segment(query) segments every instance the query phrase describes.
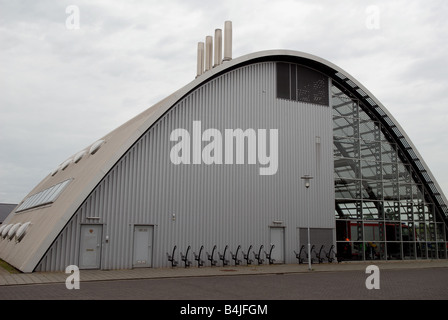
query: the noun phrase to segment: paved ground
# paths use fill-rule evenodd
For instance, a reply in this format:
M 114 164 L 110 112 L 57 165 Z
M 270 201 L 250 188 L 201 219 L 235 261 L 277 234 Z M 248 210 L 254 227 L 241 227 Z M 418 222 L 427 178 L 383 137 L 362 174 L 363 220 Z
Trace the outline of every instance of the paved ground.
M 315 264 L 312 271 L 308 271 L 308 266 L 295 264 L 280 265 L 172 268 L 120 270 L 103 271 L 99 270 L 80 270 L 80 289 L 67 290 L 65 282 L 69 274 L 61 272 L 49 273 L 12 274 L 0 268 L 0 301 L 6 301 L 2 313 L 7 312 L 35 315 L 36 310 L 57 310 L 43 302 L 66 300 L 61 309 L 65 314 L 84 316 L 87 309 L 90 317 L 96 312 L 103 317 L 107 313 L 112 316 L 120 310 L 146 317 L 153 312 L 163 315 L 170 319 L 185 318 L 184 312 L 196 315 L 202 311 L 202 317 L 225 318 L 261 317 L 270 319 L 300 317 L 310 311 L 315 315 L 331 317 L 336 315 L 373 314 L 391 312 L 401 317 L 405 315 L 414 316 L 414 312 L 423 309 L 437 309 L 445 306 L 441 305 L 420 306 L 415 301 L 439 300 L 444 304 L 448 297 L 448 260 L 427 261 L 369 262 L 322 264 Z M 366 289 L 366 279 L 372 275 L 365 272 L 368 265 L 376 265 L 379 269 L 379 289 Z M 377 302 L 387 302 L 391 300 L 413 300 L 411 305 L 390 303 L 382 307 Z M 355 300 L 374 300 L 373 304 L 368 305 L 350 301 Z M 97 304 L 101 299 L 109 305 Z M 72 305 L 75 300 L 83 305 Z M 132 300 L 132 306 L 123 303 Z
M 218 267 L 192 267 L 186 268 L 182 267 L 168 268 L 145 268 L 125 270 L 80 270 L 80 282 L 115 280 L 150 279 L 189 277 L 220 276 L 227 275 L 250 275 L 273 274 L 300 273 L 310 273 L 307 264 L 292 264 L 270 265 L 265 264 L 263 265 L 250 265 Z M 442 260 L 420 260 L 398 261 L 374 261 L 333 263 L 313 264 L 311 273 L 328 272 L 353 271 L 365 271 L 368 265 L 376 265 L 381 270 L 406 269 L 448 268 L 448 259 Z M 0 287 L 4 286 L 28 284 L 59 283 L 64 283 L 69 275 L 64 272 L 46 272 L 24 273 L 12 274 L 0 267 Z
M 379 289 L 367 289 L 365 283 L 369 275 L 360 270 L 333 272 L 292 273 L 252 275 L 166 278 L 81 282 L 79 290 L 68 290 L 64 283 L 4 286 L 0 288 L 0 300 L 122 300 L 224 300 L 228 301 L 255 300 L 354 300 L 448 300 L 448 268 L 426 268 L 424 269 L 392 269 L 380 270 Z
M 305 281 L 310 281 L 310 289 L 313 283 L 332 284 L 325 287 L 328 292 L 332 287 L 341 288 L 343 283 L 350 283 L 349 278 L 357 277 L 356 283 L 360 283 L 361 287 L 365 289 L 365 281 L 369 275 L 366 271 L 366 267 L 373 264 L 379 267 L 381 277 L 379 282 L 385 287 L 393 281 L 401 281 L 397 285 L 401 288 L 405 288 L 414 284 L 418 283 L 422 291 L 427 287 L 429 292 L 424 294 L 426 298 L 430 298 L 431 290 L 441 284 L 439 295 L 434 291 L 434 298 L 439 298 L 443 288 L 448 288 L 448 260 L 418 260 L 414 261 L 392 261 L 356 262 L 313 264 L 312 271 L 308 271 L 308 265 L 300 264 L 233 266 L 222 267 L 158 268 L 154 269 L 148 268 L 125 270 L 80 270 L 80 284 L 87 289 L 89 282 L 128 280 L 170 279 L 177 283 L 184 281 L 191 281 L 205 286 L 213 281 L 206 278 L 215 277 L 223 277 L 225 282 L 238 281 L 243 278 L 225 277 L 225 276 L 298 275 Z M 64 291 L 70 291 L 65 288 L 65 283 L 69 274 L 62 272 L 41 272 L 26 274 L 22 273 L 12 274 L 0 267 L 0 299 L 12 299 L 6 292 L 12 292 L 16 286 L 24 287 L 20 290 L 28 290 L 26 285 L 39 284 L 60 284 Z M 247 284 L 255 292 L 269 279 L 265 278 L 252 279 Z M 191 290 L 180 290 L 180 292 L 188 292 L 187 296 L 176 295 L 174 299 L 192 299 Z M 205 297 L 223 299 L 232 298 L 231 295 L 215 296 L 212 291 Z M 277 280 L 284 279 L 292 279 L 292 277 L 270 277 Z M 343 295 L 338 295 L 335 299 L 344 299 Z M 434 285 L 428 286 L 428 281 L 433 281 Z M 236 296 L 239 290 L 234 290 Z M 305 284 L 303 290 L 307 290 Z M 168 297 L 160 297 L 164 300 Z M 286 298 L 282 294 L 281 298 Z M 445 294 L 444 299 L 448 299 Z

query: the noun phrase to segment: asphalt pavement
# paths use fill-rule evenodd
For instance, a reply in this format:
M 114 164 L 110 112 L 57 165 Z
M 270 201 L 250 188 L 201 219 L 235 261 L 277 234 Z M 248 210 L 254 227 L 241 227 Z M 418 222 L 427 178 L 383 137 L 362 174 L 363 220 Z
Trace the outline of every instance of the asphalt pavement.
M 283 279 L 302 279 L 301 292 L 310 291 L 314 284 L 314 292 L 318 291 L 316 284 L 322 285 L 323 292 L 340 292 L 344 285 L 353 283 L 350 279 L 357 278 L 355 285 L 365 291 L 366 287 L 371 286 L 366 290 L 371 292 L 378 291 L 373 288 L 375 281 L 382 285 L 383 289 L 390 285 L 388 292 L 394 291 L 394 286 L 404 289 L 402 296 L 406 296 L 406 290 L 410 293 L 413 287 L 422 292 L 426 290 L 424 294 L 409 295 L 409 298 L 438 299 L 448 299 L 448 260 L 411 260 L 407 261 L 374 261 L 331 263 L 313 264 L 310 271 L 308 264 L 241 265 L 235 266 L 205 267 L 143 268 L 138 268 L 126 270 L 80 270 L 76 278 L 72 272 L 54 272 L 10 273 L 4 269 L 0 268 L 0 300 L 7 299 L 14 299 L 14 295 L 8 294 L 16 290 L 23 292 L 30 291 L 33 285 L 59 285 L 63 293 L 72 292 L 77 299 L 82 299 L 82 295 L 78 296 L 73 292 L 78 292 L 74 286 L 76 280 L 80 287 L 86 288 L 87 284 L 103 282 L 103 286 L 117 287 L 111 283 L 121 284 L 124 289 L 126 281 L 136 289 L 136 280 L 140 283 L 151 280 L 159 280 L 151 282 L 154 288 L 165 280 L 165 284 L 147 296 L 151 299 L 187 299 L 191 298 L 206 299 L 223 299 L 242 298 L 239 293 L 244 292 L 243 287 L 238 285 L 238 290 L 223 290 L 221 295 L 219 288 L 233 281 L 240 283 L 246 282 L 248 288 L 245 296 L 250 299 L 283 298 L 290 297 L 294 299 L 302 299 L 307 297 L 322 298 L 345 299 L 343 294 L 313 296 L 309 295 L 293 294 L 295 286 L 288 289 L 288 281 L 279 287 L 279 291 L 275 294 L 276 280 L 271 285 L 271 297 L 265 294 L 257 296 L 258 288 L 264 288 L 270 279 L 278 280 Z M 201 283 L 205 288 L 202 293 L 195 296 L 190 287 L 189 282 L 194 287 L 194 283 Z M 223 279 L 224 285 L 215 285 L 216 289 L 207 293 L 207 282 L 211 287 L 213 283 L 212 279 Z M 103 290 L 105 299 L 116 299 L 110 292 Z M 28 295 L 27 299 L 42 299 L 44 295 L 36 296 Z M 49 299 L 64 297 L 62 293 L 58 296 L 48 295 Z M 184 282 L 188 283 L 184 289 L 179 285 Z M 101 294 L 95 295 L 94 299 L 101 299 Z M 289 276 L 281 279 L 280 274 Z M 308 288 L 305 281 L 311 281 Z M 127 298 L 119 294 L 117 298 Z M 386 294 L 383 298 L 391 298 Z M 130 297 L 139 298 L 131 294 Z M 349 296 L 356 298 L 356 294 Z M 377 274 L 379 279 L 374 279 Z M 387 290 L 381 290 L 385 294 Z M 18 287 L 22 289 L 12 289 Z M 70 287 L 74 290 L 66 289 Z
M 438 259 L 436 260 L 404 260 L 382 261 L 362 261 L 360 262 L 350 261 L 338 263 L 333 263 L 311 264 L 311 271 L 308 264 L 268 264 L 258 265 L 254 264 L 248 265 L 236 265 L 208 267 L 199 267 L 191 266 L 187 268 L 180 266 L 169 268 L 139 268 L 120 270 L 79 270 L 79 278 L 80 282 L 143 279 L 154 279 L 188 277 L 202 277 L 232 275 L 252 275 L 275 274 L 304 273 L 334 272 L 351 271 L 365 271 L 368 266 L 372 265 L 376 266 L 381 270 L 406 269 L 448 268 L 448 259 Z M 71 272 L 53 272 L 11 273 L 0 267 L 0 286 L 53 283 L 65 283 Z
M 410 261 L 371 261 L 313 264 L 310 271 L 307 264 L 253 265 L 206 267 L 145 268 L 126 270 L 79 270 L 79 287 L 74 287 L 73 273 L 57 272 L 12 273 L 0 268 L 0 300 L 2 304 L 2 314 L 34 316 L 38 312 L 46 312 L 57 317 L 68 316 L 115 316 L 126 309 L 127 317 L 148 317 L 152 312 L 172 319 L 185 318 L 259 318 L 272 319 L 301 317 L 311 312 L 311 316 L 330 317 L 341 315 L 357 315 L 377 317 L 381 314 L 413 317 L 415 311 L 443 309 L 448 297 L 448 260 L 414 260 Z M 405 305 L 396 300 L 412 301 Z M 47 303 L 58 303 L 56 309 Z M 430 300 L 431 305 L 420 305 Z

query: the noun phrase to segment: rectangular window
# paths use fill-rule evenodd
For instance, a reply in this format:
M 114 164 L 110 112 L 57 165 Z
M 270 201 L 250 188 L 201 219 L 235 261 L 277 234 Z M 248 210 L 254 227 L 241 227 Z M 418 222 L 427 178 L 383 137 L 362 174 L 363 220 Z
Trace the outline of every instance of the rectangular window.
M 290 64 L 286 63 L 277 63 L 277 98 L 287 99 L 289 100 L 291 99 L 290 90 Z
M 325 76 L 315 71 L 305 67 L 297 66 L 298 70 L 298 84 L 297 88 L 298 96 L 298 101 L 307 102 L 322 105 L 328 106 L 329 102 L 328 93 L 328 77 Z
M 276 67 L 277 71 L 277 98 L 303 102 L 327 106 L 329 105 L 329 96 L 328 77 L 316 71 L 303 66 L 289 63 L 278 62 Z
M 295 65 L 290 65 L 290 84 L 291 100 L 293 100 L 297 101 L 298 97 L 297 96 L 297 69 Z
M 33 208 L 47 204 L 53 203 L 71 181 L 71 179 L 62 182 L 44 190 L 32 195 L 25 199 L 21 205 L 17 208 L 16 212 L 18 212 Z

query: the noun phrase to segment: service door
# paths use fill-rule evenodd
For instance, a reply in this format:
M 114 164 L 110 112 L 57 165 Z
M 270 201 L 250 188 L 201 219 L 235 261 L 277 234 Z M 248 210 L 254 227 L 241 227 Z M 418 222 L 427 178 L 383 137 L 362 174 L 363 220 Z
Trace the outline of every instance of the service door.
M 284 228 L 280 227 L 271 227 L 270 230 L 270 235 L 271 245 L 275 245 L 272 251 L 272 258 L 276 261 L 273 263 L 284 263 L 284 253 L 285 249 L 284 244 L 285 239 L 284 238 Z
M 133 267 L 152 267 L 152 252 L 153 230 L 153 226 L 145 226 L 141 225 L 139 226 L 135 225 L 134 228 L 134 239 L 133 262 Z
M 82 269 L 99 269 L 101 260 L 102 234 L 102 225 L 81 225 L 80 251 L 79 268 Z

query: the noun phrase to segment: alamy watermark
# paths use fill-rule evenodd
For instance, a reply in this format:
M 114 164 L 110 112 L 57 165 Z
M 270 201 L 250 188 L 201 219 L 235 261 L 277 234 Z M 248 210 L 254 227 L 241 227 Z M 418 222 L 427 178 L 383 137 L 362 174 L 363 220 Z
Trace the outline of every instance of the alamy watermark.
M 193 121 L 192 129 L 192 133 L 185 129 L 179 128 L 172 131 L 170 135 L 170 141 L 177 143 L 171 147 L 170 155 L 170 159 L 172 163 L 176 165 L 183 164 L 204 164 L 208 165 L 213 164 L 245 164 L 247 159 L 247 164 L 260 164 L 259 175 L 275 175 L 278 169 L 278 129 L 260 129 L 256 130 L 250 128 L 243 131 L 242 129 L 225 129 L 224 134 L 219 130 L 214 128 L 210 128 L 203 131 L 201 121 Z M 206 143 L 203 148 L 203 143 Z
M 76 30 L 80 29 L 80 11 L 78 6 L 74 5 L 70 5 L 66 7 L 65 12 L 65 13 L 69 15 L 66 19 L 65 24 L 67 29 L 72 30 Z
M 366 269 L 365 274 L 370 274 L 367 278 L 365 282 L 366 288 L 370 290 L 373 289 L 380 289 L 380 273 L 379 268 L 375 265 L 368 265 Z
M 375 5 L 372 5 L 367 7 L 365 11 L 367 16 L 366 15 L 365 25 L 367 29 L 372 30 L 376 30 L 380 29 L 380 11 L 379 7 Z
M 66 273 L 70 274 L 66 279 L 66 288 L 70 290 L 75 289 L 80 289 L 80 272 L 78 266 L 74 265 L 70 265 L 66 267 L 65 272 Z

